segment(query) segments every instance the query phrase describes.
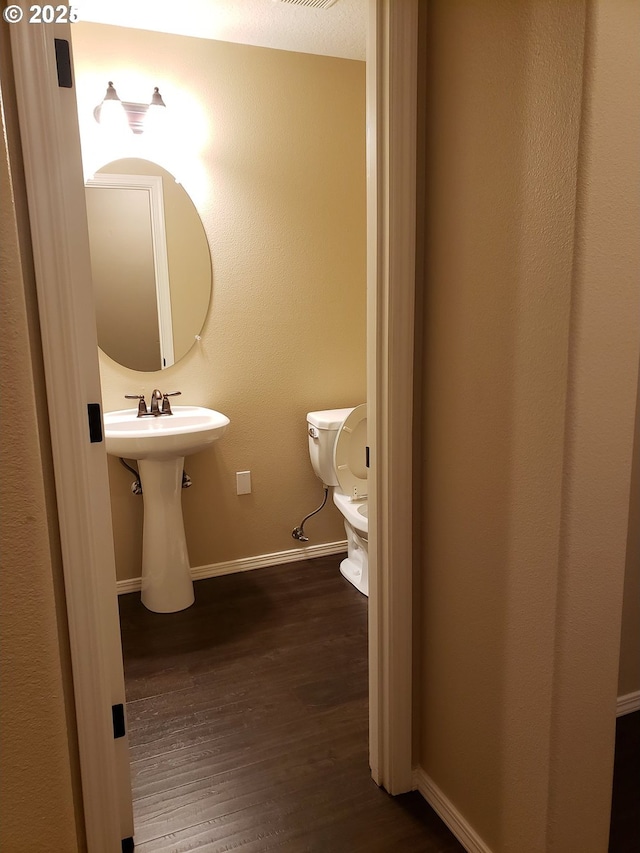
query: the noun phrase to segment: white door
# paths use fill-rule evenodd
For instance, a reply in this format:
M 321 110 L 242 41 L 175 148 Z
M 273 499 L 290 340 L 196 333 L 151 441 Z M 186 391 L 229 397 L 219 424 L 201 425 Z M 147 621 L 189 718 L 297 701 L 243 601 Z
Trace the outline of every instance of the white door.
M 90 853 L 111 853 L 128 847 L 121 841 L 134 836 L 127 736 L 121 730 L 125 701 L 106 454 L 102 438 L 101 395 L 84 188 L 75 95 L 71 67 L 69 25 L 29 24 L 26 19 L 10 28 L 32 236 L 60 528 L 74 682 L 84 809 Z

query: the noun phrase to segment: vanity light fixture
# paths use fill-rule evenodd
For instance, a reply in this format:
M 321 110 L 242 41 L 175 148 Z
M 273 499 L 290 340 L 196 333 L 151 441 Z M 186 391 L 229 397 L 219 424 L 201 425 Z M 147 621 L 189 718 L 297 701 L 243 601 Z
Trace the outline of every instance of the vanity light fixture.
M 154 87 L 154 91 L 151 102 L 148 107 L 144 121 L 144 129 L 148 132 L 154 132 L 159 133 L 163 131 L 166 118 L 166 106 L 159 91 L 158 87 Z
M 121 101 L 114 87 L 113 82 L 109 81 L 104 100 L 94 108 L 94 117 L 99 124 L 112 131 L 129 130 L 135 134 L 141 134 L 146 130 L 159 127 L 163 121 L 166 107 L 158 88 L 156 86 L 149 104 Z

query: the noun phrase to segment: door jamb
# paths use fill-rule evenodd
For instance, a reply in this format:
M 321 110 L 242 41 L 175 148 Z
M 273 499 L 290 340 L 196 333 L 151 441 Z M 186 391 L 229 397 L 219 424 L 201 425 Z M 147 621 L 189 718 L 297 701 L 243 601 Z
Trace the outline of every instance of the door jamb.
M 112 705 L 125 702 L 117 602 L 107 463 L 104 442 L 90 442 L 87 405 L 102 401 L 92 293 L 88 235 L 75 90 L 58 86 L 54 38 L 70 41 L 69 25 L 28 25 L 26 21 L 11 28 L 11 42 L 36 281 L 61 546 L 87 844 L 91 853 L 110 853 L 121 848 L 121 840 L 133 834 L 127 736 L 114 740 Z
M 370 763 L 374 780 L 395 795 L 412 789 L 413 537 L 413 398 L 416 255 L 417 64 L 418 0 L 370 0 L 367 53 L 367 173 L 368 284 L 367 291 L 368 438 L 370 447 L 369 517 L 375 519 L 369 538 L 370 584 L 369 611 L 369 667 Z

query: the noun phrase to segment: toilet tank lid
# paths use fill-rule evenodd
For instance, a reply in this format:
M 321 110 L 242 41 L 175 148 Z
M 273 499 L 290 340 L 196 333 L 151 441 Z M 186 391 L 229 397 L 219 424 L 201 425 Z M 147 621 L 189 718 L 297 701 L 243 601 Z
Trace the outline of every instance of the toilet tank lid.
M 307 421 L 309 425 L 314 426 L 319 429 L 330 430 L 335 430 L 339 429 L 346 418 L 353 410 L 353 407 L 349 408 L 334 409 L 311 412 L 307 413 Z

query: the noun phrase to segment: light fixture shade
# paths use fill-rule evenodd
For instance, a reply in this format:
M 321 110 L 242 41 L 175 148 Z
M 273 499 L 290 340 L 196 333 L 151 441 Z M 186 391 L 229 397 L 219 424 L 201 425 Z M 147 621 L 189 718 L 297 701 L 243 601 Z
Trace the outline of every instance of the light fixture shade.
M 157 106 L 166 108 L 166 105 L 163 100 L 158 87 L 154 87 L 154 91 L 151 102 L 150 101 L 150 106 Z
M 111 81 L 109 81 L 105 96 L 99 110 L 99 123 L 108 131 L 114 133 L 122 133 L 129 130 L 129 126 L 127 116 L 121 101 Z
M 151 132 L 156 134 L 160 134 L 164 132 L 166 124 L 166 116 L 167 114 L 166 105 L 163 100 L 158 87 L 155 87 L 152 97 L 145 119 L 145 133 Z
M 112 81 L 108 81 L 108 85 L 103 102 L 110 100 L 121 101 L 115 89 Z

